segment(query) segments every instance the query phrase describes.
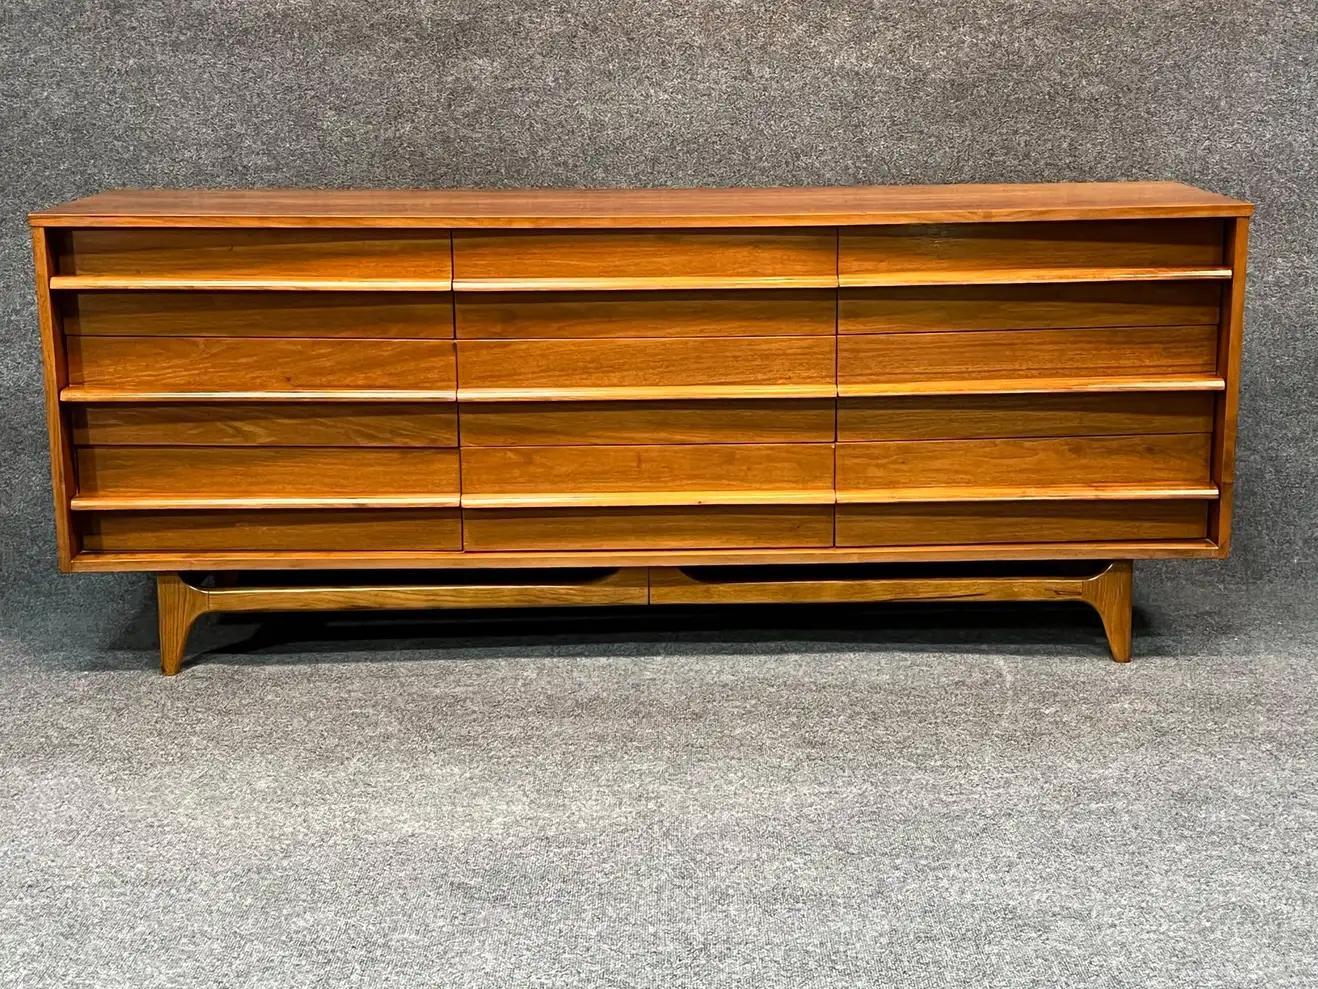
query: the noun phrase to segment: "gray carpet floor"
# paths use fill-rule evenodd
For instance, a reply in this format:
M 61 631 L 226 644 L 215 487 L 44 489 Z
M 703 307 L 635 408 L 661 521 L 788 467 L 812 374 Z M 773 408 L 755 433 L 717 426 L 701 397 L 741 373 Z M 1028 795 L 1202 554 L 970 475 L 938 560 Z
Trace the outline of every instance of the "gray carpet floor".
M 1232 597 L 1220 592 L 1141 602 L 1135 663 L 1120 668 L 1106 659 L 1096 619 L 1072 607 L 687 611 L 645 615 L 460 616 L 453 620 L 319 618 L 207 623 L 194 638 L 198 661 L 174 681 L 157 677 L 149 610 L 104 642 L 48 630 L 8 635 L 0 653 L 0 976 L 3 986 L 1097 986 L 1310 986 L 1318 984 L 1318 586 L 1258 586 Z

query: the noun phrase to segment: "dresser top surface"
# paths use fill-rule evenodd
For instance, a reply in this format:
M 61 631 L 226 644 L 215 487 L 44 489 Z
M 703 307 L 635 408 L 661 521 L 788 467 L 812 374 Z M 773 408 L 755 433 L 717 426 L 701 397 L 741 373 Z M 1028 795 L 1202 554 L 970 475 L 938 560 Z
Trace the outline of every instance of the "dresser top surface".
M 304 189 L 191 190 L 171 189 L 106 191 L 29 215 L 33 226 L 72 227 L 101 226 L 272 227 L 560 228 L 821 226 L 838 225 L 1249 216 L 1254 208 L 1248 203 L 1174 182 L 1112 182 L 980 185 L 809 187 L 805 188 L 328 190 Z

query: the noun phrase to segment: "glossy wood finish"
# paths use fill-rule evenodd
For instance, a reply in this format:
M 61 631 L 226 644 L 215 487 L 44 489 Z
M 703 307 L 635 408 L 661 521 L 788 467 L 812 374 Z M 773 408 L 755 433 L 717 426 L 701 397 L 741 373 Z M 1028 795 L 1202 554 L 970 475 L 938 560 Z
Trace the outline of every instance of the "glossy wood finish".
M 570 568 L 1207 557 L 1224 555 L 1228 539 L 1248 205 L 1167 183 L 930 189 L 456 192 L 229 192 L 109 194 L 33 217 L 62 563 L 67 569 L 225 572 L 244 569 L 542 569 L 546 584 Z M 1108 608 L 1115 649 L 1129 634 L 1119 567 L 1083 591 Z M 195 597 L 175 586 L 161 594 L 167 612 L 185 621 Z M 775 585 L 785 601 L 817 593 L 808 575 Z M 720 579 L 714 601 L 756 581 Z
M 464 510 L 464 548 L 472 553 L 570 551 L 663 551 L 711 548 L 721 551 L 754 549 L 825 548 L 833 544 L 834 516 L 832 506 L 795 504 L 777 505 L 660 505 L 590 508 L 544 508 Z
M 1249 216 L 1251 204 L 1174 182 L 991 184 L 809 188 L 656 189 L 414 190 L 112 190 L 31 214 L 35 226 L 78 227 L 202 227 L 563 228 L 629 228 L 806 226 L 862 224 Z
M 996 285 L 953 285 L 887 288 L 852 288 L 841 291 L 838 303 L 838 333 L 874 333 L 1150 326 L 1217 324 L 1223 287 L 1212 281 L 1165 282 Z
M 1200 500 L 1145 501 L 1033 501 L 925 503 L 845 504 L 837 507 L 836 542 L 837 546 L 874 547 L 913 545 L 978 545 L 1027 542 L 1052 543 L 1078 543 L 1125 539 L 1168 540 L 1202 539 L 1206 535 L 1208 502 Z
M 462 451 L 463 507 L 683 504 L 754 504 L 787 501 L 831 504 L 833 500 L 833 450 L 831 444 L 687 444 L 619 446 L 473 447 Z
M 988 439 L 1101 435 L 1133 435 L 1157 433 L 1209 433 L 1213 430 L 1214 399 L 1211 393 L 1189 392 L 1185 393 L 1062 393 L 1031 395 L 947 395 L 841 399 L 838 404 L 837 436 L 840 442 L 890 440 Z
M 456 406 L 443 403 L 290 403 L 286 402 L 202 403 L 144 403 L 71 406 L 69 414 L 73 440 L 78 446 L 310 446 L 455 447 L 458 443 Z
M 372 509 L 352 508 L 337 510 L 229 510 L 105 511 L 85 513 L 80 530 L 87 552 L 173 552 L 178 553 L 291 551 L 304 552 L 417 551 L 460 551 L 462 547 L 461 519 L 458 509 Z
M 180 280 L 278 277 L 320 279 L 342 278 L 394 280 L 404 278 L 448 280 L 453 272 L 450 239 L 446 233 L 423 231 L 364 230 L 350 232 L 330 230 L 214 230 L 168 229 L 124 231 L 112 229 L 73 229 L 58 235 L 57 274 L 73 276 L 139 276 Z
M 66 335 L 82 335 L 207 337 L 219 336 L 404 339 L 453 337 L 453 302 L 449 293 L 313 292 L 98 291 L 58 293 L 57 300 Z
M 410 449 L 294 447 L 192 446 L 168 447 L 128 446 L 94 446 L 77 448 L 79 501 L 102 498 L 141 502 L 136 507 L 146 508 L 167 503 L 220 504 L 235 499 L 246 504 L 250 498 L 275 507 L 285 498 L 329 499 L 416 496 L 430 504 L 459 502 L 458 451 L 451 449 Z
M 584 290 L 668 285 L 713 288 L 757 285 L 832 286 L 836 278 L 836 243 L 833 231 L 808 228 L 775 230 L 637 231 L 582 232 L 458 231 L 453 236 L 454 289 L 461 291 L 526 291 L 577 288 Z
M 660 435 L 667 444 L 690 444 L 830 442 L 834 439 L 837 403 L 832 400 L 795 399 L 776 401 L 663 401 L 496 403 L 464 402 L 461 407 L 462 442 L 465 447 L 500 446 L 524 446 L 644 445 Z
M 69 384 L 128 392 L 189 392 L 238 391 L 249 393 L 336 389 L 454 390 L 456 375 L 454 344 L 444 340 L 369 340 L 276 338 L 71 336 L 67 338 Z
M 973 497 L 977 490 L 1016 486 L 1047 488 L 1088 485 L 1177 486 L 1202 488 L 1209 484 L 1210 438 L 1209 434 L 1153 434 L 1132 436 L 1053 437 L 943 440 L 920 442 L 864 442 L 839 445 L 837 455 L 837 490 L 852 493 L 908 488 L 942 489 L 952 496 Z
M 1127 280 L 1230 277 L 1230 268 L 1223 270 L 1222 223 L 1212 220 L 1130 221 L 1074 223 L 964 224 L 852 228 L 841 231 L 838 249 L 838 274 L 841 285 L 903 285 Z
M 1001 379 L 1063 376 L 1080 368 L 1094 376 L 1205 375 L 1216 372 L 1216 327 L 1200 326 L 1129 327 L 881 334 L 840 336 L 838 342 L 838 381 L 842 386 L 895 381 Z
M 457 336 L 471 339 L 546 339 L 708 337 L 835 336 L 837 293 L 833 290 L 694 291 L 485 293 L 460 293 L 456 306 Z
M 578 399 L 621 390 L 682 394 L 683 390 L 711 388 L 726 389 L 731 396 L 746 388 L 761 395 L 774 389 L 801 396 L 830 397 L 835 393 L 834 377 L 837 359 L 833 337 L 800 337 L 709 338 L 600 340 L 458 341 L 459 396 L 471 400 L 514 397 L 536 400 L 567 396 Z

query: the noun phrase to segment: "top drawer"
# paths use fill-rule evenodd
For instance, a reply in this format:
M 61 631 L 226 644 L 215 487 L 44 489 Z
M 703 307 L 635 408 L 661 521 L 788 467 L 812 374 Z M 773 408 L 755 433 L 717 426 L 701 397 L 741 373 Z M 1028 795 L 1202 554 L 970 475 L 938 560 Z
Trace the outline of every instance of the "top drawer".
M 862 227 L 841 230 L 839 238 L 839 279 L 843 286 L 1059 281 L 1098 281 L 1115 278 L 1228 277 L 1231 272 L 1224 268 L 1224 228 L 1218 220 L 1043 222 Z
M 836 284 L 836 233 L 831 229 L 769 229 L 562 231 L 454 231 L 455 289 L 471 291 L 570 289 L 729 288 L 762 286 L 831 287 Z
M 275 278 L 365 280 L 413 280 L 450 282 L 452 269 L 450 239 L 447 231 L 413 230 L 252 229 L 130 229 L 99 228 L 68 230 L 57 239 L 56 273 L 61 276 L 132 276 L 184 281 Z

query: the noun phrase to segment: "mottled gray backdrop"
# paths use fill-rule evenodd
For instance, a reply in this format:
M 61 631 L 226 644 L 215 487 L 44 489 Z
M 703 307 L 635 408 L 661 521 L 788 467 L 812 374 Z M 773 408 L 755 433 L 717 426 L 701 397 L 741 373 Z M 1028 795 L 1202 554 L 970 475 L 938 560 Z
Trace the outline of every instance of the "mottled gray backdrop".
M 1206 581 L 1240 591 L 1246 581 L 1311 570 L 1318 550 L 1313 528 L 1318 477 L 1313 436 L 1318 417 L 1316 106 L 1317 10 L 1308 1 L 1014 2 L 553 2 L 382 0 L 9 0 L 0 9 L 0 146 L 0 285 L 3 487 L 3 623 L 91 646 L 148 603 L 146 577 L 60 577 L 55 572 L 25 212 L 112 186 L 290 186 L 763 185 L 1173 178 L 1253 201 L 1259 205 L 1251 256 L 1235 556 L 1229 564 L 1144 567 L 1143 591 Z

